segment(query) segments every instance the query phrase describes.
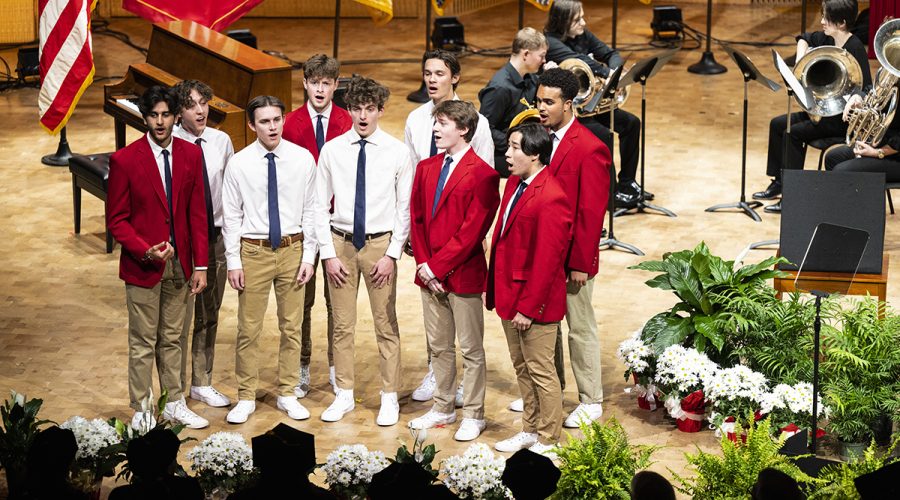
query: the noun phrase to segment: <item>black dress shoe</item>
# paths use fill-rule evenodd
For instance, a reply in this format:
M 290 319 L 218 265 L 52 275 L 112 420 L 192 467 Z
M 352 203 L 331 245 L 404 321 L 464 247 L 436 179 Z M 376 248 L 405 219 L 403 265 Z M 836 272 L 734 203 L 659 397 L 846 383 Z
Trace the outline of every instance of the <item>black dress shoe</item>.
M 637 207 L 638 199 L 637 195 L 624 192 L 620 191 L 615 193 L 615 205 L 616 209 L 621 209 L 623 208 L 628 209 Z
M 778 202 L 771 205 L 765 207 L 764 210 L 767 213 L 773 213 L 780 214 L 782 210 L 781 205 L 781 201 L 778 201 Z
M 630 180 L 632 181 L 619 184 L 618 188 L 620 191 L 628 193 L 633 195 L 636 197 L 639 195 L 641 187 L 635 180 Z M 648 191 L 644 191 L 644 200 L 649 201 L 655 198 L 654 194 Z
M 776 198 L 782 194 L 782 183 L 778 180 L 772 180 L 769 186 L 763 191 L 753 193 L 752 196 L 753 199 L 762 200 L 770 200 Z

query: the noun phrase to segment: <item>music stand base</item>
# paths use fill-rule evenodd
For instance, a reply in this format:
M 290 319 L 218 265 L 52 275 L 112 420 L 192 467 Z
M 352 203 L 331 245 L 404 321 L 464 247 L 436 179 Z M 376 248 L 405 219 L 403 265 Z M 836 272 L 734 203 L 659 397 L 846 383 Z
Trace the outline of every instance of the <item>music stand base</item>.
M 631 215 L 639 213 L 646 213 L 646 210 L 652 210 L 660 212 L 660 213 L 669 217 L 678 217 L 675 213 L 663 207 L 657 206 L 640 199 L 635 207 L 627 208 L 622 208 L 615 211 L 614 216 L 617 217 L 623 215 Z
M 756 222 L 761 222 L 760 216 L 755 212 L 755 208 L 762 206 L 762 202 L 756 201 L 747 202 L 743 201 L 738 201 L 740 202 L 715 205 L 705 209 L 706 212 L 715 212 L 727 209 L 738 209 Z
M 775 239 L 773 240 L 765 240 L 753 243 L 748 246 L 749 249 L 755 249 L 772 246 L 776 246 L 780 245 L 780 239 Z
M 599 249 L 601 250 L 618 248 L 638 256 L 644 256 L 645 254 L 641 250 L 634 246 L 630 244 L 622 242 L 618 240 L 614 237 L 611 237 L 600 241 L 599 245 Z
M 421 84 L 419 89 L 407 95 L 407 100 L 411 102 L 421 103 L 425 103 L 431 100 L 426 89 L 424 81 Z
M 709 75 L 725 73 L 728 69 L 715 60 L 714 55 L 711 51 L 704 51 L 700 61 L 688 67 L 688 71 L 692 73 L 704 75 Z

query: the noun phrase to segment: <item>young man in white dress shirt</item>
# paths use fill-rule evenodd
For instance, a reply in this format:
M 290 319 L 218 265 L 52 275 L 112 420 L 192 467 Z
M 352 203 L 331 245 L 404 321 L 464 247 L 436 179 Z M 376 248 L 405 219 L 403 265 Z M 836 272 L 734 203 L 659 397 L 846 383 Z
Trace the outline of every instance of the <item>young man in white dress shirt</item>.
M 234 153 L 233 144 L 228 134 L 208 126 L 209 102 L 213 97 L 213 90 L 206 84 L 196 80 L 185 80 L 175 85 L 172 90 L 178 98 L 180 125 L 175 127 L 173 135 L 199 146 L 203 154 L 205 198 L 207 213 L 209 244 L 209 261 L 207 269 L 207 286 L 188 306 L 181 339 L 182 349 L 182 390 L 195 400 L 200 401 L 212 407 L 225 407 L 230 405 L 230 399 L 212 387 L 212 376 L 219 311 L 223 298 L 227 276 L 224 241 L 222 237 L 223 214 L 222 209 L 222 185 L 225 166 Z M 189 351 L 191 355 L 191 378 L 188 386 L 187 371 Z M 190 347 L 187 341 L 193 324 Z
M 412 111 L 407 118 L 405 129 L 405 142 L 409 148 L 413 166 L 424 160 L 445 151 L 436 144 L 433 129 L 435 121 L 431 111 L 441 102 L 460 99 L 455 90 L 459 84 L 461 73 L 460 64 L 454 53 L 439 49 L 425 52 L 422 61 L 423 78 L 430 100 Z M 477 156 L 494 168 L 494 145 L 487 119 L 478 113 L 478 124 L 470 143 Z M 411 394 L 412 399 L 418 401 L 428 401 L 433 398 L 436 386 L 435 376 L 431 363 L 431 349 L 426 340 L 428 371 L 419 386 Z M 463 397 L 461 384 L 457 390 L 456 401 L 462 407 Z
M 367 289 L 374 322 L 382 383 L 381 406 L 376 423 L 383 426 L 395 425 L 399 417 L 397 393 L 400 383 L 400 341 L 396 310 L 396 261 L 400 259 L 410 228 L 409 204 L 413 174 L 409 151 L 404 144 L 379 128 L 378 123 L 389 95 L 388 89 L 374 80 L 357 76 L 351 80 L 345 97 L 353 122 L 353 129 L 325 144 L 319 158 L 316 186 L 316 231 L 320 255 L 329 283 L 334 321 L 333 347 L 337 389 L 335 400 L 321 415 L 323 421 L 336 422 L 354 408 L 354 342 L 357 314 L 357 297 L 362 279 Z M 330 214 L 332 197 L 334 208 Z
M 316 252 L 316 240 L 314 234 L 315 164 L 310 151 L 282 139 L 285 106 L 276 96 L 257 96 L 248 103 L 247 112 L 250 127 L 257 135 L 258 139 L 233 156 L 226 169 L 223 188 L 224 224 L 223 228 L 229 283 L 239 294 L 238 324 L 235 370 L 239 388 L 238 402 L 227 416 L 228 423 L 244 423 L 254 411 L 259 372 L 259 339 L 268 303 L 269 292 L 274 284 L 280 338 L 277 379 L 277 407 L 294 420 L 308 419 L 309 413 L 299 402 L 293 392 L 299 378 L 297 367 L 299 363 L 304 294 L 304 286 L 311 276 Z

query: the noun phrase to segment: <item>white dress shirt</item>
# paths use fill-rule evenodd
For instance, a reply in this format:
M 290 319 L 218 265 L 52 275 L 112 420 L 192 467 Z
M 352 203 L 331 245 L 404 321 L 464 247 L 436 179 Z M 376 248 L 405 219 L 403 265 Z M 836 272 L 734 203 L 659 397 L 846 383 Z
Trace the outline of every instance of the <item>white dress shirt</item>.
M 513 206 L 512 201 L 516 194 L 513 194 L 508 205 L 507 206 L 503 217 L 501 229 L 501 236 L 505 230 L 505 227 Z M 530 183 L 546 166 L 542 166 L 541 168 L 537 170 L 534 174 L 526 179 L 522 179 L 521 183 L 526 185 L 523 189 L 523 196 L 525 191 Z
M 413 175 L 409 152 L 404 143 L 378 128 L 366 139 L 366 216 L 365 227 L 366 235 L 390 231 L 392 235 L 386 255 L 396 260 L 400 258 L 409 233 L 410 223 L 409 208 Z M 336 257 L 331 232 L 331 227 L 347 233 L 353 233 L 357 167 L 361 136 L 352 127 L 349 131 L 327 142 L 320 153 L 316 184 L 316 232 L 321 260 Z M 334 201 L 334 213 L 329 213 L 332 197 Z
M 268 186 L 268 151 L 257 139 L 231 158 L 225 171 L 223 186 L 223 204 L 224 214 L 223 237 L 225 244 L 228 270 L 242 269 L 240 256 L 241 238 L 269 239 Z M 314 230 L 315 180 L 316 173 L 315 162 L 308 150 L 282 139 L 274 150 L 277 176 L 279 217 L 282 237 L 303 232 L 304 238 L 302 262 L 313 264 L 315 259 L 317 245 Z
M 433 132 L 434 119 L 431 114 L 435 106 L 434 102 L 430 100 L 411 112 L 408 116 L 405 129 L 405 142 L 409 150 L 414 167 L 424 159 L 430 157 L 431 139 Z M 494 168 L 494 144 L 487 119 L 479 113 L 478 124 L 472 140 L 470 144 L 480 158 Z M 438 148 L 437 153 L 443 153 L 444 149 Z M 458 96 L 454 94 L 453 100 L 459 100 Z
M 214 220 L 214 225 L 220 229 L 223 225 L 222 194 L 222 188 L 225 166 L 234 153 L 232 142 L 228 134 L 217 129 L 206 127 L 199 138 L 203 139 L 202 146 L 209 181 Z M 198 138 L 186 129 L 180 126 L 175 126 L 173 135 L 194 144 Z
M 467 145 L 464 149 L 450 156 L 451 160 L 446 179 L 445 177 L 444 186 L 445 188 L 455 169 L 464 155 L 472 148 L 471 145 Z M 424 271 L 431 279 L 436 278 L 426 262 L 423 266 Z M 433 197 L 432 195 L 431 204 L 426 205 L 426 210 L 431 210 L 433 206 Z M 441 169 L 443 168 L 443 162 L 446 161 L 446 157 L 442 160 Z M 443 190 L 442 192 L 442 198 L 443 196 Z
M 551 161 L 557 150 L 558 146 L 561 142 L 567 132 L 575 120 L 575 116 L 573 115 L 569 122 L 555 132 L 551 131 L 552 137 L 552 148 Z
M 322 121 L 323 131 L 327 139 L 328 126 L 333 106 L 330 101 L 328 105 L 321 113 L 317 112 L 309 100 L 306 103 L 308 113 L 311 119 L 313 134 L 315 137 L 315 133 L 319 114 L 322 116 Z

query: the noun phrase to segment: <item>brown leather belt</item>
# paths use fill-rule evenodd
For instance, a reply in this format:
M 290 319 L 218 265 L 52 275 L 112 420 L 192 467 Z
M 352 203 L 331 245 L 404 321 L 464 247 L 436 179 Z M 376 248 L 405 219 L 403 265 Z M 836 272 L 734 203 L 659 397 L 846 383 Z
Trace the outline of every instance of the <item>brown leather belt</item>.
M 332 226 L 331 231 L 332 233 L 341 237 L 346 241 L 352 241 L 354 234 L 342 231 Z M 372 233 L 364 235 L 366 241 L 382 237 L 383 236 L 391 234 L 390 230 L 384 232 Z
M 303 232 L 291 235 L 283 236 L 280 243 L 279 248 L 283 248 L 289 246 L 298 241 L 303 241 Z M 271 247 L 269 239 L 255 239 L 242 237 L 240 241 L 254 245 Z

